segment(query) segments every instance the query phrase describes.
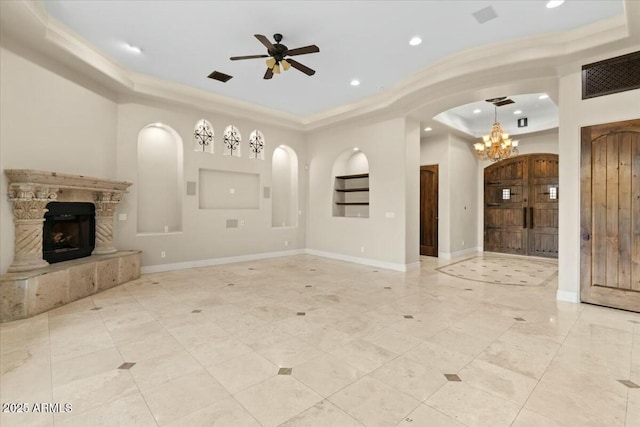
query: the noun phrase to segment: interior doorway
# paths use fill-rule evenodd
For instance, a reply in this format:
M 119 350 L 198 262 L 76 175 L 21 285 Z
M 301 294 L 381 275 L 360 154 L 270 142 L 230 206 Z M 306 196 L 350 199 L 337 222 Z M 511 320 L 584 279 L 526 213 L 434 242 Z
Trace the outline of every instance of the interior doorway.
M 420 166 L 420 255 L 431 256 L 438 257 L 438 165 Z
M 501 161 L 485 168 L 484 175 L 484 247 L 486 251 L 556 258 L 558 254 L 558 231 L 559 171 L 557 154 L 528 154 Z
M 640 119 L 632 120 L 582 128 L 581 143 L 581 301 L 590 303 L 640 312 Z

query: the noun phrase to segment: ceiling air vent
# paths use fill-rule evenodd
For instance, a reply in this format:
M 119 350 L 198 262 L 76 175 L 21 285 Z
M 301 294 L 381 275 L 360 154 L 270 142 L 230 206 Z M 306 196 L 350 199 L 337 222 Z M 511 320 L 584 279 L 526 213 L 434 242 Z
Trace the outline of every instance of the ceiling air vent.
M 515 102 L 511 99 L 506 97 L 499 97 L 495 98 L 487 99 L 486 102 L 492 103 L 497 107 L 498 107 L 514 103 Z
M 631 90 L 640 88 L 640 51 L 585 65 L 582 68 L 582 99 L 586 99 Z
M 498 16 L 493 7 L 489 6 L 475 12 L 472 14 L 477 21 L 478 23 L 482 24 L 494 19 Z
M 231 76 L 218 71 L 214 71 L 208 75 L 208 79 L 209 78 L 223 82 L 223 83 L 228 81 L 233 77 Z

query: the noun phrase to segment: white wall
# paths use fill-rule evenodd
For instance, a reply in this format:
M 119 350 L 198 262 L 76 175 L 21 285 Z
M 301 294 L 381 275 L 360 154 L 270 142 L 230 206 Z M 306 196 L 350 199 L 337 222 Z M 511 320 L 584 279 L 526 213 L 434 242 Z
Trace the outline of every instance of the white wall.
M 408 266 L 419 264 L 420 256 L 419 252 L 420 240 L 420 131 L 420 123 L 412 120 L 407 120 L 405 124 L 405 178 L 406 184 L 405 195 L 406 193 L 405 208 L 406 213 L 405 220 L 405 261 Z
M 272 177 L 271 194 L 272 216 L 272 227 L 281 227 L 294 225 L 298 215 L 292 208 L 292 200 L 293 196 L 292 189 L 292 157 L 285 148 L 279 147 L 274 150 L 272 160 Z
M 405 237 L 406 193 L 406 158 L 405 119 L 400 118 L 371 123 L 357 124 L 347 127 L 336 127 L 315 132 L 308 135 L 309 164 L 309 195 L 307 247 L 313 250 L 404 266 L 407 262 Z M 368 158 L 370 193 L 369 218 L 332 217 L 332 205 L 334 186 L 332 172 L 334 162 L 344 151 L 358 147 Z M 415 146 L 414 158 L 419 155 Z M 388 219 L 387 213 L 394 217 Z
M 451 166 L 449 170 L 450 188 L 450 207 L 449 211 L 451 218 L 450 251 L 453 255 L 464 250 L 477 248 L 477 223 L 476 219 L 477 207 L 477 194 L 474 190 L 477 182 L 476 174 L 478 161 L 474 153 L 471 140 L 467 140 L 451 134 L 449 139 L 450 147 L 450 156 Z
M 271 185 L 271 158 L 274 148 L 283 143 L 295 150 L 299 160 L 297 173 L 299 177 L 298 195 L 301 207 L 306 205 L 307 173 L 302 169 L 307 160 L 303 133 L 278 128 L 247 117 L 233 117 L 186 109 L 182 106 L 136 99 L 116 95 L 57 64 L 33 54 L 15 53 L 2 47 L 0 51 L 0 121 L 0 168 L 26 168 L 123 180 L 133 183 L 116 213 L 126 213 L 128 219 L 114 223 L 115 246 L 120 249 L 141 249 L 143 266 L 167 264 L 305 248 L 306 212 L 302 212 L 297 227 L 271 228 L 271 200 L 262 198 L 262 187 Z M 141 235 L 137 233 L 137 199 L 138 193 L 137 146 L 139 133 L 145 126 L 159 122 L 173 128 L 183 141 L 184 176 L 180 185 L 182 232 Z M 186 196 L 186 181 L 198 181 L 200 168 L 260 174 L 260 207 L 256 209 L 227 209 L 201 210 L 198 206 L 198 195 Z M 266 140 L 266 160 L 248 159 L 248 148 L 242 158 L 221 155 L 223 128 L 230 124 L 237 126 L 244 137 L 242 144 L 248 144 L 248 136 L 253 129 L 262 130 Z M 5 273 L 13 258 L 13 221 L 10 204 L 4 196 L 0 201 L 0 243 L 1 271 Z M 212 123 L 216 132 L 216 154 L 197 153 L 192 150 L 192 138 L 195 122 L 204 117 Z M 226 219 L 237 219 L 244 224 L 238 229 L 226 229 Z M 7 189 L 6 179 L 3 173 L 0 188 Z M 166 258 L 161 258 L 160 251 L 166 251 Z
M 422 138 L 421 145 L 420 165 L 439 164 L 438 191 L 438 251 L 440 257 L 449 258 L 467 250 L 472 250 L 478 246 L 477 239 L 477 166 L 478 162 L 472 150 L 472 142 L 452 134 L 445 134 L 427 138 Z
M 164 232 L 165 228 L 170 232 L 181 231 L 182 225 L 182 194 L 183 188 L 182 163 L 183 143 L 177 134 L 171 129 L 153 125 L 143 128 L 139 134 L 137 150 L 138 167 L 137 184 L 140 189 L 137 208 L 137 233 Z
M 601 56 L 587 59 L 564 69 L 560 78 L 559 119 L 559 137 L 560 187 L 562 192 L 559 203 L 559 265 L 558 298 L 571 301 L 579 301 L 580 269 L 580 149 L 581 142 L 580 137 L 581 127 L 599 124 L 640 118 L 640 89 L 585 100 L 581 100 L 581 65 L 639 50 L 640 46 L 635 46 L 625 51 L 608 53 L 605 58 Z
M 301 169 L 306 160 L 306 147 L 301 133 L 264 125 L 249 118 L 233 117 L 186 109 L 134 99 L 121 102 L 118 106 L 118 177 L 123 180 L 137 182 L 136 147 L 139 130 L 149 124 L 158 122 L 173 128 L 184 142 L 184 181 L 182 195 L 182 233 L 140 235 L 136 233 L 136 209 L 138 194 L 137 185 L 133 186 L 118 210 L 128 214 L 127 221 L 116 221 L 116 242 L 119 248 L 131 248 L 142 249 L 142 266 L 193 262 L 202 260 L 305 248 L 305 235 L 306 225 L 303 214 L 299 219 L 297 227 L 272 227 L 272 201 L 263 197 L 263 187 L 272 187 L 271 161 L 275 149 L 282 144 L 293 148 L 299 160 L 299 200 L 306 201 L 306 173 Z M 188 196 L 184 190 L 187 181 L 199 182 L 199 169 L 222 170 L 260 175 L 260 203 L 258 209 L 199 209 L 199 195 Z M 215 154 L 195 152 L 190 148 L 194 124 L 201 118 L 209 119 L 215 131 Z M 243 136 L 241 145 L 245 146 L 242 157 L 223 156 L 222 137 L 224 129 L 229 124 L 235 125 Z M 248 136 L 253 129 L 261 130 L 265 137 L 265 160 L 248 158 Z M 239 228 L 226 228 L 227 219 L 238 219 Z M 161 258 L 161 251 L 166 252 L 166 258 Z
M 93 91 L 67 78 L 64 68 L 57 70 L 62 76 L 5 48 L 0 48 L 0 169 L 32 169 L 117 179 L 116 166 L 116 145 L 117 107 L 114 94 Z M 6 272 L 13 258 L 14 225 L 10 202 L 4 196 L 0 198 L 0 272 Z M 0 191 L 6 195 L 7 177 L 2 172 L 0 180 Z

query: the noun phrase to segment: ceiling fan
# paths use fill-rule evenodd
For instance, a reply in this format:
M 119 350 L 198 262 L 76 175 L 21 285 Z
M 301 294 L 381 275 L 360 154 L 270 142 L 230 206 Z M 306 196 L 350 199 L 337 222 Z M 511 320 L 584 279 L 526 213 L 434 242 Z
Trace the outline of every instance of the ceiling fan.
M 273 36 L 276 43 L 272 44 L 266 36 L 258 34 L 253 35 L 267 48 L 267 54 L 230 57 L 231 61 L 249 59 L 266 58 L 267 69 L 263 79 L 271 79 L 274 74 L 279 74 L 281 66 L 285 72 L 291 67 L 295 68 L 311 77 L 316 71 L 289 57 L 294 56 L 320 52 L 319 48 L 315 45 L 310 45 L 289 50 L 288 47 L 280 43 L 284 37 L 278 33 Z

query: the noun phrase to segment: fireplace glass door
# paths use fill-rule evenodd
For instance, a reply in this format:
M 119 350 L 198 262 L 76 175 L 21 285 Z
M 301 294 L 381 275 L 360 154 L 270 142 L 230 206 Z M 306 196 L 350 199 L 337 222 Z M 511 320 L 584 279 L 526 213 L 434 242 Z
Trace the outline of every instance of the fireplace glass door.
M 91 203 L 78 203 L 52 202 L 47 205 L 48 211 L 45 215 L 45 220 L 43 232 L 43 258 L 50 263 L 54 263 L 83 257 L 90 256 L 95 246 L 95 206 Z

